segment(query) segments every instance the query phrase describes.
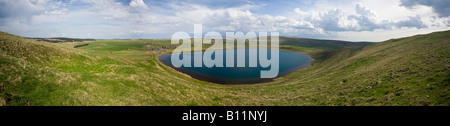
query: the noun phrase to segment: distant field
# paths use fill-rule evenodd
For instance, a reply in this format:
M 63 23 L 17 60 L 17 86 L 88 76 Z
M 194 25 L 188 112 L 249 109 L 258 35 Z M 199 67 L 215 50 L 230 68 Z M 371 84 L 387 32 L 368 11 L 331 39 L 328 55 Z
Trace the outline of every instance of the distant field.
M 190 106 L 205 105 L 349 105 L 415 105 L 419 106 L 436 105 L 450 105 L 450 51 L 450 31 L 446 31 L 424 35 L 420 35 L 377 43 L 352 43 L 340 41 L 280 37 L 280 48 L 284 50 L 306 53 L 316 59 L 310 68 L 300 70 L 271 82 L 251 85 L 221 85 L 197 80 L 163 65 L 156 58 L 163 53 L 170 53 L 172 49 L 179 45 L 171 45 L 169 39 L 115 40 L 100 40 L 85 42 L 52 43 L 40 42 L 1 32 L 0 37 L 0 105 L 20 106 L 25 105 L 121 105 L 186 105 Z M 75 45 L 88 44 L 88 46 L 74 48 Z M 149 48 L 163 50 L 149 51 Z
M 41 41 L 55 43 L 70 42 L 77 42 L 92 41 L 97 41 L 94 39 L 85 39 L 71 38 L 58 37 L 54 38 L 30 38 L 28 39 L 33 39 L 37 41 Z

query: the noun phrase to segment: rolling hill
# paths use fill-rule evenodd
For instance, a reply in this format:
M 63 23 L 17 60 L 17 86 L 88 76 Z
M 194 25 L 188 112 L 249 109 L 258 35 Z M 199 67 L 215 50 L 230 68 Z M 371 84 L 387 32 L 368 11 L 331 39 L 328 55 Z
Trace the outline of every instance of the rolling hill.
M 31 105 L 186 105 L 377 105 L 404 105 L 431 106 L 450 105 L 450 51 L 450 31 L 444 31 L 434 33 L 390 40 L 373 44 L 367 43 L 351 43 L 339 41 L 334 41 L 284 37 L 280 37 L 280 48 L 287 50 L 305 53 L 316 59 L 310 68 L 300 70 L 271 82 L 252 85 L 220 85 L 193 79 L 164 65 L 156 59 L 162 53 L 167 53 L 172 50 L 163 50 L 159 53 L 155 53 L 145 50 L 146 45 L 157 47 L 171 46 L 168 40 L 161 39 L 141 40 L 100 40 L 88 42 L 53 43 L 41 42 L 6 33 L 0 31 L 0 105 L 12 106 Z M 90 45 L 77 48 L 72 47 L 86 43 Z
M 70 38 L 60 37 L 56 37 L 54 38 L 30 38 L 28 39 L 33 39 L 37 41 L 41 41 L 54 43 L 69 42 L 78 42 L 91 41 L 95 41 L 95 39 L 86 39 Z
M 351 42 L 335 40 L 326 40 L 312 39 L 304 38 L 286 37 L 282 36 L 278 39 L 280 39 L 280 44 L 281 46 L 286 45 L 288 45 L 300 47 L 314 48 L 325 49 L 335 49 L 353 47 L 360 47 L 369 45 L 374 43 L 368 42 Z

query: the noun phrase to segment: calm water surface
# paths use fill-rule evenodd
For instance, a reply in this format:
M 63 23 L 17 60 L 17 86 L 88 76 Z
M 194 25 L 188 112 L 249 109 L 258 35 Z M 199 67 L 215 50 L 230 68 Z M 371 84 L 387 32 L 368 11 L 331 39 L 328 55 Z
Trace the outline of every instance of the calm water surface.
M 257 83 L 268 82 L 273 80 L 273 78 L 260 78 L 260 74 L 261 70 L 270 70 L 270 66 L 266 68 L 261 67 L 258 60 L 258 67 L 249 67 L 248 62 L 249 50 L 253 49 L 236 49 L 234 54 L 235 59 L 234 61 L 236 66 L 237 59 L 236 61 L 237 54 L 237 50 L 245 50 L 246 67 L 219 67 L 215 67 L 209 68 L 203 65 L 203 67 L 193 67 L 194 55 L 201 53 L 205 52 L 194 52 L 190 53 L 192 61 L 191 62 L 192 67 L 185 67 L 183 66 L 179 68 L 174 67 L 171 62 L 171 54 L 165 54 L 161 55 L 158 59 L 164 64 L 171 67 L 176 70 L 189 75 L 194 78 L 215 83 L 224 84 L 252 84 Z M 279 50 L 279 73 L 277 77 L 280 77 L 296 71 L 303 68 L 310 67 L 310 63 L 315 60 L 309 56 L 305 54 L 298 53 Z M 226 52 L 227 51 L 223 50 L 223 62 L 224 66 L 226 61 Z M 269 59 L 271 50 L 269 49 L 267 50 Z M 180 59 L 182 59 L 182 54 L 180 54 Z M 213 59 L 215 58 L 213 53 Z

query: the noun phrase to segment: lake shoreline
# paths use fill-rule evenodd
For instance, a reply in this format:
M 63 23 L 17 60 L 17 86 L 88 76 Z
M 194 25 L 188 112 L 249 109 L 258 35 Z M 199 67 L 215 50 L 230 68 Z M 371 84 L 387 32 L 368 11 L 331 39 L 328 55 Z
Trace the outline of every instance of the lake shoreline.
M 191 70 L 181 67 L 178 68 L 173 66 L 170 60 L 169 61 L 171 54 L 163 54 L 159 56 L 158 57 L 158 61 L 167 66 L 170 67 L 175 70 L 184 74 L 186 74 L 195 79 L 209 82 L 217 84 L 227 85 L 231 85 L 252 84 L 258 84 L 262 83 L 271 82 L 275 79 L 281 77 L 285 76 L 296 71 L 306 68 L 311 67 L 311 63 L 316 60 L 310 56 L 306 54 L 295 52 L 285 51 L 292 53 L 296 53 L 308 56 L 310 60 L 306 61 L 308 62 L 307 64 L 303 64 L 299 66 L 294 67 L 282 72 L 278 73 L 278 75 L 274 78 L 246 78 L 242 79 L 238 78 L 224 78 L 212 76 L 206 74 Z

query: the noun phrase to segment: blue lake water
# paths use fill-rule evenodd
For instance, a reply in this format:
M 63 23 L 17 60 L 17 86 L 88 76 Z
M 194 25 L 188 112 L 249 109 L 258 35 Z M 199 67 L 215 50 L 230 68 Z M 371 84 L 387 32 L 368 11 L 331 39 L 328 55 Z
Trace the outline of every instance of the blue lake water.
M 191 67 L 183 67 L 177 68 L 172 65 L 171 58 L 171 54 L 165 54 L 161 55 L 158 59 L 164 64 L 171 67 L 176 70 L 181 72 L 187 74 L 196 79 L 207 81 L 220 84 L 250 84 L 266 82 L 272 81 L 275 78 L 260 78 L 260 74 L 261 70 L 270 70 L 270 66 L 266 68 L 261 67 L 258 60 L 257 67 L 249 67 L 248 61 L 249 59 L 249 50 L 253 49 L 235 49 L 234 58 L 235 66 L 237 61 L 237 54 L 238 50 L 245 50 L 245 59 L 246 67 L 214 67 L 209 68 L 203 65 L 203 67 L 193 67 L 194 63 L 194 55 L 205 52 L 194 52 L 190 53 L 192 61 L 191 62 Z M 291 73 L 303 68 L 310 67 L 310 63 L 315 60 L 309 56 L 305 54 L 298 53 L 279 50 L 279 74 L 276 76 L 279 77 L 284 76 Z M 227 51 L 223 50 L 223 65 L 226 66 L 226 52 Z M 267 49 L 269 59 L 271 58 L 270 55 L 271 50 Z M 214 55 L 212 55 L 212 59 L 215 59 Z M 179 58 L 182 59 L 182 53 Z

